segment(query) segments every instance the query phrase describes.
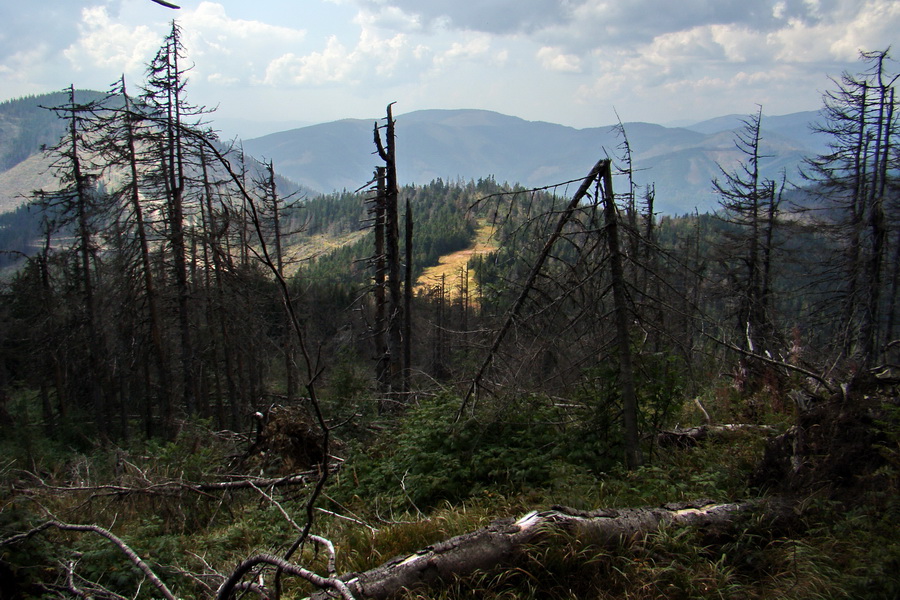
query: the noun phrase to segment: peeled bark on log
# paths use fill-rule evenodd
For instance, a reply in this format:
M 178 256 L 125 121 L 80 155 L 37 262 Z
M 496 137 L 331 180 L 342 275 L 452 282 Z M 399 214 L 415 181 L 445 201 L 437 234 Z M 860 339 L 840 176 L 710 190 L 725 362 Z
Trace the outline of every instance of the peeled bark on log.
M 499 520 L 484 528 L 437 543 L 410 555 L 396 558 L 379 567 L 363 573 L 346 575 L 341 578 L 357 599 L 387 599 L 405 590 L 513 563 L 527 546 L 555 533 L 568 533 L 601 546 L 609 546 L 633 540 L 656 530 L 663 524 L 706 527 L 728 527 L 741 517 L 761 508 L 780 516 L 785 513 L 785 507 L 761 506 L 761 502 L 719 504 L 702 501 L 697 503 L 669 504 L 659 508 L 583 511 L 557 506 L 547 511 L 530 513 L 517 520 Z M 322 592 L 312 595 L 312 600 L 325 600 L 329 596 Z

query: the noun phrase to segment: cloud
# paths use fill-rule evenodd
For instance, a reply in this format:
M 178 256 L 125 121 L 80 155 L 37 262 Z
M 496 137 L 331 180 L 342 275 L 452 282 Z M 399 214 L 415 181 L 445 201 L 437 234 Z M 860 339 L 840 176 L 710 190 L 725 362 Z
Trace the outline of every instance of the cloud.
M 139 79 L 175 17 L 182 26 L 191 70 L 190 98 L 248 112 L 266 110 L 275 97 L 292 111 L 300 98 L 332 115 L 364 111 L 374 98 L 405 101 L 411 108 L 477 106 L 544 120 L 566 120 L 568 124 L 593 124 L 597 111 L 613 106 L 644 110 L 645 119 L 681 111 L 694 114 L 745 110 L 729 104 L 765 103 L 767 111 L 811 109 L 821 102 L 817 91 L 828 85 L 824 75 L 856 70 L 858 50 L 887 48 L 900 28 L 900 4 L 894 0 L 648 0 L 481 0 L 471 3 L 449 0 L 269 0 L 255 4 L 242 0 L 184 0 L 181 11 L 169 11 L 147 0 L 43 0 L 27 5 L 6 1 L 0 9 L 0 85 L 10 95 L 60 89 L 72 80 L 80 87 L 104 88 L 122 72 Z
M 529 0 L 525 2 L 518 0 L 480 0 L 476 2 L 461 2 L 457 0 L 357 0 L 357 4 L 370 11 L 383 11 L 390 9 L 414 19 L 423 26 L 464 30 L 496 34 L 507 34 L 534 31 L 545 28 L 548 24 L 568 21 L 570 14 L 570 6 L 579 2 L 574 0 Z
M 555 71 L 576 73 L 581 71 L 581 58 L 575 55 L 563 53 L 559 48 L 544 46 L 538 50 L 536 56 L 544 69 Z
M 370 7 L 364 7 L 354 21 L 362 26 L 376 27 L 380 29 L 396 31 L 407 33 L 421 32 L 423 28 L 422 19 L 420 15 L 407 13 L 397 6 L 376 6 Z
M 278 47 L 302 42 L 306 36 L 306 30 L 266 23 L 255 20 L 236 19 L 229 17 L 223 4 L 203 0 L 193 11 L 188 11 L 179 17 L 179 22 L 185 31 L 196 38 L 199 43 L 212 45 L 217 49 L 232 55 L 237 48 L 242 52 L 255 52 L 261 49 Z
M 55 48 L 65 48 L 77 38 L 79 32 L 71 25 L 79 21 L 82 8 L 91 3 L 87 0 L 44 0 L 40 2 L 32 2 L 17 9 L 15 1 L 4 2 L 0 10 L 0 19 L 3 23 L 3 31 L 0 35 L 0 60 L 5 62 L 7 57 L 22 52 L 26 40 L 38 40 L 47 45 L 48 52 Z
M 307 39 L 307 30 L 254 20 L 240 19 L 230 17 L 221 3 L 205 1 L 199 4 L 196 9 L 185 12 L 179 20 L 185 35 L 185 42 L 190 58 L 195 64 L 193 76 L 200 77 L 214 84 L 233 86 L 241 84 L 251 85 L 264 81 L 272 62 L 292 55 Z
M 0 8 L 0 20 L 3 24 L 0 40 L 0 82 L 7 93 L 16 94 L 32 93 L 61 88 L 71 82 L 71 70 L 68 66 L 61 72 L 56 61 L 62 51 L 78 39 L 79 31 L 75 24 L 79 22 L 82 9 L 93 2 L 89 0 L 46 0 L 32 3 L 3 2 Z
M 325 49 L 302 56 L 288 53 L 273 60 L 268 64 L 263 82 L 268 85 L 300 85 L 305 84 L 318 85 L 337 82 L 347 81 L 352 70 L 352 66 L 349 51 L 333 36 L 328 39 Z
M 453 42 L 448 49 L 434 59 L 434 65 L 438 67 L 446 67 L 455 62 L 472 60 L 486 55 L 489 51 L 491 46 L 489 37 L 485 35 L 477 35 L 461 42 Z
M 76 42 L 62 52 L 75 71 L 102 69 L 113 73 L 132 73 L 143 69 L 149 55 L 159 46 L 160 40 L 158 35 L 145 25 L 131 27 L 112 21 L 105 6 L 83 8 L 78 29 L 81 35 Z
M 389 38 L 380 37 L 377 32 L 369 28 L 363 28 L 354 47 L 348 48 L 335 36 L 330 36 L 323 49 L 302 55 L 287 53 L 269 62 L 262 83 L 273 86 L 284 85 L 310 85 L 317 86 L 341 83 L 356 85 L 364 81 L 391 80 L 408 76 L 409 72 L 400 66 L 422 62 L 429 53 L 426 48 L 411 46 L 405 34 L 397 34 Z

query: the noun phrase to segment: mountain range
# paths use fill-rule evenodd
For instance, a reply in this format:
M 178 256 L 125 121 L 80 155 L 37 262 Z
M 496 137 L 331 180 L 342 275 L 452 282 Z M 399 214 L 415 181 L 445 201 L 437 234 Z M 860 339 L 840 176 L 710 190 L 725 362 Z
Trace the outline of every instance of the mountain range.
M 579 129 L 546 122 L 535 122 L 484 110 L 424 110 L 396 116 L 398 175 L 401 183 L 425 183 L 441 177 L 444 181 L 477 179 L 492 176 L 498 181 L 538 188 L 583 177 L 600 157 L 621 155 L 622 138 L 613 126 Z M 742 127 L 742 116 L 732 115 L 706 120 L 688 127 L 671 127 L 639 122 L 623 124 L 631 150 L 637 185 L 655 185 L 657 210 L 669 214 L 714 210 L 717 200 L 710 181 L 721 174 L 718 164 L 731 171 L 743 157 L 735 145 L 735 131 Z M 276 133 L 244 141 L 244 151 L 258 158 L 271 159 L 280 173 L 310 189 L 323 192 L 359 188 L 371 179 L 376 160 L 374 156 L 373 130 L 376 120 L 347 119 Z M 780 180 L 783 172 L 790 181 L 799 181 L 798 170 L 804 158 L 824 151 L 827 138 L 811 132 L 810 125 L 818 120 L 820 113 L 813 111 L 763 118 L 761 170 L 763 177 Z
M 613 126 L 577 129 L 547 122 L 535 122 L 484 110 L 421 110 L 396 116 L 398 171 L 400 183 L 424 184 L 439 178 L 448 182 L 492 177 L 497 180 L 537 188 L 582 178 L 599 158 L 621 156 L 622 137 Z M 720 167 L 731 171 L 743 157 L 735 145 L 735 131 L 742 126 L 740 115 L 726 115 L 681 128 L 638 122 L 623 124 L 632 153 L 635 182 L 640 186 L 655 185 L 657 212 L 672 214 L 713 210 L 717 205 L 710 180 L 721 175 Z M 379 119 L 347 119 L 297 128 L 242 141 L 245 153 L 258 159 L 273 161 L 277 172 L 314 193 L 358 189 L 371 180 L 376 162 L 372 128 Z M 14 208 L 46 178 L 47 161 L 41 156 L 40 146 L 61 133 L 62 127 L 48 118 L 40 105 L 50 105 L 52 100 L 39 97 L 0 103 L 0 213 Z M 824 151 L 827 139 L 811 132 L 809 125 L 819 120 L 817 111 L 762 118 L 762 176 L 780 180 L 784 171 L 789 180 L 800 181 L 796 171 L 804 158 Z

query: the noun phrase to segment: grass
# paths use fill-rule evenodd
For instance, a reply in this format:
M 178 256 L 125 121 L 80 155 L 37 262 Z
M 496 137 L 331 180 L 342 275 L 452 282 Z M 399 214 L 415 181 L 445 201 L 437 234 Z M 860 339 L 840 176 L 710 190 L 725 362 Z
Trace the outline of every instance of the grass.
M 559 533 L 529 548 L 516 567 L 469 575 L 434 589 L 408 591 L 405 599 L 534 598 L 554 600 L 609 599 L 854 598 L 878 600 L 900 596 L 900 545 L 894 533 L 900 507 L 896 492 L 898 475 L 893 471 L 872 475 L 885 485 L 871 485 L 852 507 L 816 494 L 799 503 L 797 517 L 788 527 L 774 527 L 764 519 L 750 519 L 729 533 L 713 535 L 696 529 L 665 527 L 626 546 L 602 548 Z M 324 497 L 319 507 L 348 518 L 317 512 L 314 532 L 335 542 L 340 573 L 366 571 L 394 557 L 484 526 L 496 518 L 516 516 L 557 503 L 584 509 L 647 506 L 703 498 L 724 501 L 743 499 L 758 493 L 747 485 L 747 476 L 762 453 L 765 438 L 760 432 L 741 431 L 722 441 L 655 454 L 653 464 L 631 472 L 617 470 L 597 475 L 575 467 L 561 470 L 545 486 L 508 492 L 483 489 L 463 500 L 422 510 L 396 503 L 361 496 L 340 502 Z M 162 575 L 181 597 L 205 597 L 212 593 L 182 571 L 228 573 L 240 560 L 261 552 L 283 554 L 297 534 L 277 508 L 257 492 L 245 491 L 226 495 L 140 496 L 111 497 L 94 494 L 51 494 L 34 487 L 29 495 L 14 492 L 27 483 L 15 466 L 3 463 L 0 499 L 0 537 L 26 529 L 52 514 L 64 520 L 98 523 L 120 535 Z M 19 566 L 19 576 L 35 580 L 55 577 L 58 561 L 80 550 L 79 573 L 97 577 L 131 598 L 141 581 L 118 553 L 94 537 L 53 533 L 1 551 L 0 561 Z M 182 472 L 214 479 L 234 448 L 211 437 L 201 452 L 185 443 L 140 445 L 127 456 L 147 478 L 171 478 Z M 35 460 L 41 445 L 36 427 L 31 457 L 50 483 L 64 483 L 72 473 L 93 484 L 112 480 L 115 449 L 100 449 L 69 455 L 54 447 Z M 283 509 L 302 525 L 307 490 L 293 489 L 273 492 Z M 325 558 L 321 550 L 309 545 L 293 561 L 324 573 Z M 286 582 L 284 598 L 302 598 L 312 590 L 293 578 Z M 137 598 L 151 597 L 145 586 Z
M 493 240 L 494 226 L 486 219 L 479 219 L 474 244 L 469 248 L 440 257 L 438 265 L 426 268 L 414 286 L 414 293 L 419 294 L 440 285 L 442 280 L 446 281 L 448 302 L 458 300 L 462 294 L 461 285 L 462 274 L 471 259 L 475 256 L 496 251 L 497 247 Z M 470 300 L 479 297 L 474 268 L 468 271 L 468 287 Z

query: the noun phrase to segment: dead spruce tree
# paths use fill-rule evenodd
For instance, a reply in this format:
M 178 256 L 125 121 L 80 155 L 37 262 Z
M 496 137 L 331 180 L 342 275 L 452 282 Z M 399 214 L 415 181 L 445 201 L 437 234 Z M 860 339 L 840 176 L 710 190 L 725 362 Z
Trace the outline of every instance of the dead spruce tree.
M 616 363 L 618 393 L 622 418 L 622 444 L 626 467 L 635 468 L 642 463 L 638 426 L 638 411 L 629 324 L 632 320 L 625 280 L 624 255 L 619 234 L 619 217 L 612 186 L 612 168 L 610 159 L 602 159 L 593 166 L 565 208 L 551 208 L 537 217 L 534 222 L 546 225 L 524 236 L 530 241 L 537 234 L 544 238 L 543 246 L 530 260 L 528 273 L 505 314 L 459 408 L 458 420 L 473 406 L 479 392 L 497 386 L 487 380 L 488 372 L 499 362 L 518 362 L 524 366 L 512 371 L 508 381 L 520 393 L 533 381 L 524 374 L 529 372 L 543 375 L 559 390 L 580 377 L 585 356 L 608 356 L 608 338 L 613 338 L 611 358 Z M 512 332 L 520 345 L 519 352 L 526 352 L 525 357 L 505 358 L 504 343 Z M 555 346 L 535 343 L 535 334 L 546 336 L 547 331 L 554 331 Z M 609 291 L 612 296 L 612 307 L 608 308 L 604 299 Z M 613 323 L 612 331 L 605 327 L 609 316 Z
M 384 309 L 387 333 L 387 387 L 390 398 L 395 402 L 402 401 L 408 390 L 408 364 L 404 364 L 404 357 L 408 356 L 405 346 L 411 341 L 404 338 L 403 332 L 408 329 L 405 324 L 409 316 L 404 309 L 400 247 L 399 189 L 397 177 L 395 121 L 392 114 L 392 104 L 388 105 L 385 125 L 381 126 L 376 122 L 374 129 L 374 139 L 379 157 L 384 161 L 384 168 L 376 170 L 376 176 L 383 177 L 383 184 L 380 179 L 377 184 L 378 196 L 376 200 L 376 228 L 381 224 L 377 216 L 383 213 L 383 234 L 384 246 L 381 250 L 377 247 L 380 234 L 376 232 L 376 262 L 383 253 L 386 268 L 386 301 Z M 384 142 L 380 133 L 384 129 Z M 407 288 L 412 283 L 406 281 Z
M 743 128 L 735 134 L 735 145 L 744 157 L 732 171 L 718 165 L 722 177 L 713 179 L 713 186 L 719 197 L 719 204 L 722 210 L 717 214 L 725 226 L 716 247 L 718 261 L 723 271 L 724 288 L 721 292 L 732 307 L 731 315 L 742 346 L 749 356 L 755 354 L 771 356 L 779 355 L 778 331 L 774 315 L 773 291 L 775 239 L 784 184 L 763 177 L 761 173 L 761 161 L 765 159 L 762 148 L 762 106 L 757 112 L 743 120 Z M 761 380 L 759 368 L 753 367 L 748 375 L 751 388 Z
M 883 355 L 883 345 L 892 341 L 900 270 L 896 261 L 889 260 L 890 238 L 900 248 L 895 216 L 896 206 L 897 138 L 900 131 L 895 88 L 899 75 L 888 50 L 860 53 L 860 59 L 867 67 L 859 74 L 844 73 L 824 95 L 823 119 L 815 128 L 830 137 L 828 151 L 807 161 L 807 178 L 815 184 L 824 206 L 833 210 L 838 217 L 822 224 L 834 236 L 843 252 L 833 261 L 841 267 L 841 274 L 824 273 L 836 282 L 834 317 L 842 357 L 852 359 L 869 368 Z
M 75 276 L 67 285 L 76 292 L 77 299 L 70 303 L 74 318 L 70 326 L 84 334 L 76 336 L 78 351 L 86 358 L 86 364 L 80 365 L 70 363 L 64 367 L 68 372 L 66 377 L 76 389 L 80 387 L 84 391 L 73 395 L 85 397 L 102 435 L 110 434 L 111 410 L 108 391 L 103 386 L 108 380 L 104 347 L 102 342 L 100 316 L 95 290 L 97 286 L 100 234 L 107 211 L 107 198 L 99 189 L 100 168 L 93 162 L 94 151 L 91 145 L 97 114 L 101 108 L 98 102 L 77 103 L 74 85 L 67 89 L 67 102 L 51 108 L 66 124 L 65 133 L 58 143 L 48 150 L 51 160 L 51 171 L 61 185 L 56 189 L 34 191 L 34 204 L 47 217 L 48 235 L 70 230 L 72 234 L 71 252 L 74 258 L 70 272 Z M 65 397 L 68 392 L 58 389 L 57 393 Z

